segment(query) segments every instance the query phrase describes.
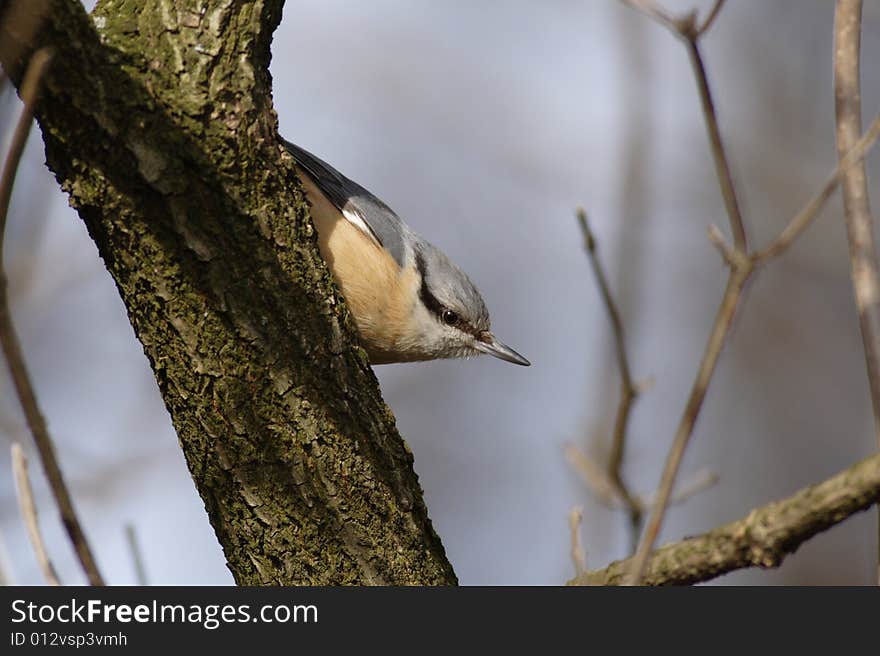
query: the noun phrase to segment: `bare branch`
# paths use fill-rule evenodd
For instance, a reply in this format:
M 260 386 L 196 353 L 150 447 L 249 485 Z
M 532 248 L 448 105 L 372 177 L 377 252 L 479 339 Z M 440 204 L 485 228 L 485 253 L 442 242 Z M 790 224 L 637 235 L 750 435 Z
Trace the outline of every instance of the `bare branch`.
M 845 169 L 841 183 L 849 244 L 852 280 L 859 320 L 874 418 L 875 435 L 880 448 L 880 285 L 873 222 L 870 206 L 865 161 L 862 159 Z M 862 0 L 837 0 L 835 15 L 834 81 L 838 155 L 841 161 L 857 142 L 861 131 L 860 50 Z
M 710 239 L 720 250 L 730 268 L 729 279 L 685 409 L 664 467 L 657 501 L 632 563 L 633 570 L 629 583 L 637 584 L 659 533 L 666 510 L 670 502 L 677 474 L 728 333 L 732 324 L 741 296 L 756 266 L 783 252 L 814 218 L 838 184 L 842 172 L 863 156 L 880 131 L 880 125 L 873 125 L 866 135 L 842 160 L 837 170 L 821 192 L 797 215 L 765 250 L 750 255 L 746 233 L 726 154 L 722 143 L 712 96 L 698 44 L 699 38 L 717 16 L 723 3 L 716 3 L 703 27 L 696 29 L 694 13 L 683 19 L 669 20 L 667 14 L 650 3 L 639 3 L 640 9 L 673 30 L 687 45 L 694 74 L 697 80 L 704 118 L 716 167 L 716 173 L 725 203 L 734 239 L 733 247 L 727 244 L 717 229 L 710 228 Z
M 667 459 L 661 482 L 658 500 L 633 561 L 634 570 L 631 582 L 636 583 L 659 534 L 666 508 L 669 503 L 677 474 L 712 376 L 745 286 L 757 266 L 784 252 L 812 221 L 830 197 L 847 168 L 863 157 L 880 134 L 880 115 L 866 134 L 843 159 L 824 187 L 789 223 L 779 236 L 765 249 L 749 256 L 724 244 L 719 235 L 710 230 L 710 237 L 725 254 L 731 269 L 726 289 L 686 407 Z
M 631 493 L 622 476 L 622 471 L 628 426 L 632 408 L 639 395 L 640 390 L 633 380 L 625 343 L 624 325 L 618 308 L 611 293 L 609 283 L 597 251 L 597 242 L 591 229 L 586 211 L 580 207 L 576 213 L 584 238 L 586 251 L 614 332 L 617 363 L 621 374 L 620 397 L 613 430 L 611 451 L 608 464 L 608 474 L 617 494 L 628 507 L 634 546 L 637 542 L 642 520 L 643 509 Z
M 564 454 L 569 463 L 581 476 L 585 484 L 596 496 L 599 501 L 610 508 L 617 508 L 615 501 L 625 505 L 624 493 L 605 471 L 580 449 L 572 444 L 565 444 L 564 449 Z
M 580 576 L 586 572 L 586 555 L 581 540 L 580 534 L 583 512 L 581 507 L 577 506 L 571 509 L 568 517 L 570 533 L 570 553 L 576 574 L 576 576 Z
M 643 569 L 659 534 L 666 510 L 671 500 L 673 488 L 686 449 L 689 443 L 707 391 L 739 304 L 742 292 L 753 270 L 751 267 L 731 269 L 726 289 L 719 309 L 682 417 L 665 464 L 657 499 L 632 564 L 633 568 L 630 584 L 638 584 L 641 580 Z
M 53 444 L 44 418 L 41 412 L 14 326 L 9 308 L 6 279 L 2 256 L 6 222 L 11 195 L 16 173 L 31 125 L 35 106 L 39 94 L 40 82 L 51 61 L 51 51 L 42 48 L 33 54 L 20 89 L 24 107 L 13 136 L 0 181 L 0 344 L 9 367 L 18 398 L 37 447 L 45 473 L 59 509 L 61 519 L 91 585 L 103 585 L 103 580 L 74 509 L 70 495 L 55 454 Z
M 126 539 L 135 573 L 136 586 L 144 586 L 148 585 L 148 581 L 144 564 L 142 550 L 141 550 L 135 527 L 132 523 L 125 524 L 125 531 Z
M 29 134 L 41 80 L 51 60 L 51 53 L 45 49 L 35 53 L 24 79 L 21 89 L 21 95 L 24 105 L 18 122 L 14 131 L 0 181 L 0 246 L 2 246 L 9 206 L 19 163 Z M 0 249 L 0 264 L 2 264 L 2 249 Z
M 12 569 L 5 541 L 3 538 L 2 532 L 0 532 L 0 587 L 15 585 Z
M 702 406 L 703 401 L 737 308 L 741 294 L 753 270 L 752 262 L 744 257 L 737 257 L 736 253 L 748 253 L 747 235 L 726 151 L 721 136 L 711 90 L 699 46 L 699 38 L 711 27 L 724 2 L 716 2 L 702 26 L 698 27 L 694 10 L 682 18 L 675 19 L 652 2 L 633 2 L 622 0 L 628 5 L 645 13 L 671 30 L 685 42 L 697 86 L 711 151 L 722 196 L 728 216 L 734 243 L 732 249 L 722 249 L 730 267 L 730 277 L 686 407 L 664 469 L 658 494 L 658 500 L 637 550 L 631 582 L 638 583 L 644 563 L 656 540 L 672 494 L 680 464 Z M 717 239 L 716 244 L 722 244 L 724 239 Z
M 724 0 L 716 0 L 708 15 L 701 25 L 698 25 L 696 10 L 692 10 L 684 15 L 677 17 L 673 15 L 652 0 L 620 0 L 623 4 L 643 14 L 659 23 L 683 39 L 695 41 L 704 35 L 713 25 L 724 4 Z
M 685 35 L 685 41 L 696 81 L 716 172 L 732 231 L 735 249 L 743 252 L 747 251 L 746 231 L 737 196 L 727 155 L 722 140 L 713 98 L 698 43 L 699 33 Z
M 693 476 L 676 487 L 671 496 L 669 504 L 673 506 L 681 504 L 685 502 L 704 491 L 713 487 L 718 483 L 719 479 L 718 474 L 708 469 L 702 469 Z M 648 508 L 653 506 L 657 502 L 658 492 L 639 496 L 638 498 L 643 507 Z
M 48 556 L 44 541 L 38 523 L 36 506 L 27 468 L 27 460 L 22 448 L 18 443 L 14 442 L 11 447 L 12 465 L 18 495 L 20 511 L 38 563 L 48 584 L 56 586 L 61 584 L 56 571 Z
M 674 17 L 651 0 L 620 0 L 623 4 L 633 9 L 642 13 L 676 33 L 680 33 L 679 20 Z
M 707 235 L 711 243 L 719 252 L 727 265 L 732 268 L 737 266 L 738 257 L 742 255 L 732 247 L 726 240 L 720 229 L 716 225 L 712 224 L 708 228 Z
M 818 194 L 792 218 L 777 238 L 761 251 L 753 253 L 752 259 L 755 264 L 761 264 L 784 253 L 804 230 L 811 224 L 840 183 L 843 176 L 850 166 L 862 160 L 867 153 L 873 146 L 880 135 L 880 114 L 878 114 L 865 133 L 847 154 L 843 157 Z
M 626 509 L 628 505 L 621 491 L 607 473 L 586 454 L 575 445 L 569 443 L 564 446 L 565 456 L 569 463 L 581 477 L 586 486 L 604 506 L 614 510 Z M 707 469 L 703 469 L 674 489 L 670 499 L 670 506 L 677 505 L 688 500 L 700 492 L 715 485 L 718 480 L 718 475 Z M 659 495 L 659 490 L 650 493 L 636 495 L 632 497 L 642 514 L 655 503 Z
M 698 88 L 700 100 L 718 180 L 729 219 L 735 247 L 742 252 L 747 252 L 746 232 L 727 156 L 720 133 L 715 106 L 699 46 L 699 40 L 711 27 L 723 6 L 723 0 L 716 0 L 707 18 L 701 26 L 697 27 L 696 12 L 692 11 L 683 17 L 675 18 L 650 0 L 620 0 L 625 4 L 645 14 L 666 27 L 685 42 Z
M 751 567 L 773 568 L 779 566 L 787 555 L 796 551 L 801 544 L 880 500 L 880 454 L 866 459 L 820 484 L 805 488 L 786 499 L 755 509 L 747 516 L 701 535 L 663 546 L 652 553 L 646 564 L 642 581 L 649 585 L 683 585 L 706 581 L 731 571 Z M 590 572 L 569 582 L 574 585 L 619 585 L 635 568 L 633 559 L 615 562 L 603 569 Z
M 697 36 L 700 37 L 711 29 L 714 22 L 724 5 L 725 0 L 716 0 L 707 17 L 697 31 Z

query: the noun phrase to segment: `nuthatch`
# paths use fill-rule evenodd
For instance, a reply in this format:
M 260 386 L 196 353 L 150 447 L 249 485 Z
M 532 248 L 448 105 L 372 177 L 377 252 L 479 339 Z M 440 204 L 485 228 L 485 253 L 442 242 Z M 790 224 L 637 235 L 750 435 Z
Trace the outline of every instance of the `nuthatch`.
M 361 343 L 373 364 L 474 356 L 485 353 L 516 364 L 529 366 L 529 361 L 501 342 L 491 333 L 489 315 L 482 297 L 470 279 L 437 248 L 418 235 L 381 200 L 318 158 L 286 140 L 285 145 L 295 160 L 311 209 L 311 216 L 318 234 L 320 251 L 336 280 L 356 323 Z

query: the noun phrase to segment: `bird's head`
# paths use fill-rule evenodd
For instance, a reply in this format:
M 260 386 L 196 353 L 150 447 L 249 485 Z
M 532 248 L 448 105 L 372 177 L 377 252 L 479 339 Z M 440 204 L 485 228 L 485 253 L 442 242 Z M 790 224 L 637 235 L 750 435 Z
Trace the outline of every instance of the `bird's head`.
M 498 340 L 491 331 L 489 314 L 481 295 L 468 276 L 452 263 L 444 253 L 429 243 L 420 240 L 413 249 L 414 262 L 419 276 L 418 296 L 412 319 L 419 350 L 428 358 L 470 357 L 482 354 L 488 354 L 514 364 L 526 366 L 530 364 L 528 360 Z

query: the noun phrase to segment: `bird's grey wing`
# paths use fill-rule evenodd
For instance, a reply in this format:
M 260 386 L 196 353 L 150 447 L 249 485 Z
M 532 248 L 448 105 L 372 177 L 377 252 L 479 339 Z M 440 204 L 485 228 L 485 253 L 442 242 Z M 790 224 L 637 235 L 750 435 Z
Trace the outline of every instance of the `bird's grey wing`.
M 375 239 L 395 260 L 401 268 L 405 266 L 406 253 L 404 234 L 408 229 L 401 219 L 381 200 L 322 160 L 296 145 L 283 139 L 284 144 L 299 166 L 306 171 L 318 187 L 349 221 Z

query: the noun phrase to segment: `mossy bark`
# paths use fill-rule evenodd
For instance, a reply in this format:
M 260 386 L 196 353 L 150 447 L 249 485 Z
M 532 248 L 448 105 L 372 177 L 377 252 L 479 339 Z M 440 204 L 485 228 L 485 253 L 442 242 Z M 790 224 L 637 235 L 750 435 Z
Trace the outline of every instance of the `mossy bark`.
M 136 333 L 151 364 L 192 475 L 236 581 L 241 584 L 453 584 L 456 578 L 429 520 L 408 448 L 400 437 L 363 352 L 355 346 L 352 324 L 317 250 L 314 231 L 291 161 L 280 146 L 268 72 L 271 36 L 281 17 L 283 0 L 102 0 L 90 19 L 77 0 L 0 0 L 0 63 L 17 84 L 31 52 L 51 46 L 54 56 L 37 112 L 51 170 L 81 216 L 119 290 Z M 23 10 L 46 13 L 35 39 L 27 44 L 3 16 Z

